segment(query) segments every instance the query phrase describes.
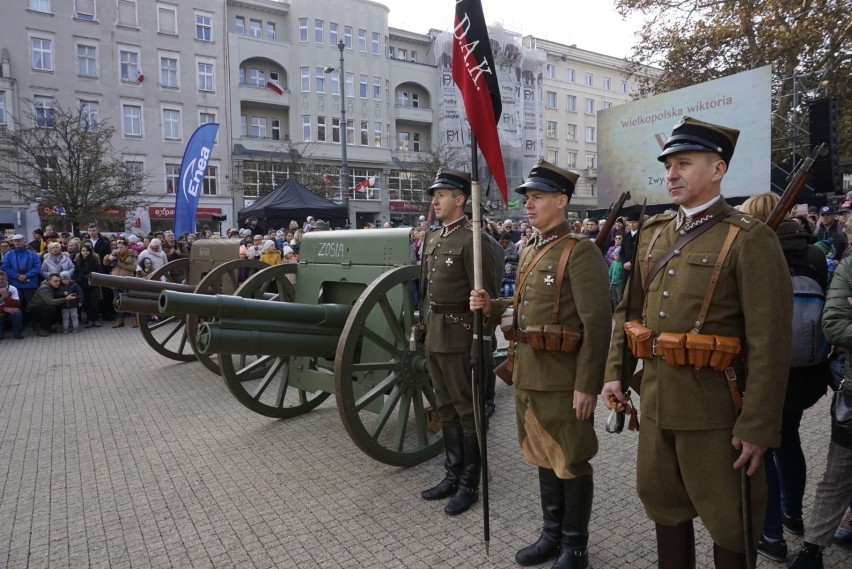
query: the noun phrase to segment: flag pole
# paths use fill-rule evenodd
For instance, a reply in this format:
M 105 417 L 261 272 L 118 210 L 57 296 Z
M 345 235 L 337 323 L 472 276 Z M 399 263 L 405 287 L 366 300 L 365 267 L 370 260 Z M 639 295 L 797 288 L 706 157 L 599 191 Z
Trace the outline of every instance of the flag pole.
M 474 311 L 474 351 L 476 355 L 473 377 L 473 394 L 474 414 L 481 457 L 481 478 L 483 513 L 483 536 L 488 556 L 490 539 L 490 520 L 487 447 L 485 421 L 485 367 L 486 357 L 484 337 L 484 322 L 482 310 Z M 476 136 L 471 132 L 471 179 L 472 219 L 474 274 L 474 290 L 483 290 L 483 268 L 481 197 L 481 188 L 478 178 L 478 161 Z

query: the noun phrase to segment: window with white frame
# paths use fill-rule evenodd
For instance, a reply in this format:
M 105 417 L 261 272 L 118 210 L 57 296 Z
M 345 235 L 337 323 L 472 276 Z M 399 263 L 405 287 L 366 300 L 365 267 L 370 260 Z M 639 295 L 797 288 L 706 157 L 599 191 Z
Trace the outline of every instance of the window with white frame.
M 311 119 L 311 115 L 302 115 L 302 142 L 311 142 L 311 125 L 312 121 Z
M 252 116 L 251 121 L 251 128 L 250 135 L 252 138 L 256 138 L 263 139 L 267 137 L 267 118 L 258 116 Z
M 117 0 L 118 15 L 117 22 L 118 26 L 131 27 L 138 27 L 137 4 L 136 0 Z
M 81 128 L 86 131 L 97 130 L 99 122 L 99 103 L 95 101 L 80 100 L 80 116 Z
M 134 175 L 139 175 L 143 174 L 144 170 L 144 162 L 140 160 L 125 160 L 124 164 L 130 173 Z M 142 190 L 141 185 L 136 181 L 135 187 L 140 190 Z
M 557 132 L 557 121 L 546 121 L 546 137 L 549 138 L 554 139 L 558 137 Z
M 53 71 L 52 39 L 40 37 L 30 37 L 31 49 L 31 55 L 32 69 L 39 71 Z
M 397 150 L 401 152 L 406 152 L 410 151 L 410 132 L 400 131 L 397 133 L 398 143 Z
M 577 99 L 575 95 L 566 95 L 566 111 L 572 112 L 576 112 L 576 107 Z
M 628 91 L 628 86 L 627 81 L 621 81 L 620 84 L 620 92 L 626 94 Z
M 382 123 L 379 121 L 375 122 L 374 121 L 373 140 L 373 146 L 378 148 L 382 148 Z
M 347 72 L 345 76 L 345 95 L 348 97 L 354 97 L 354 73 L 349 73 Z
M 338 35 L 338 24 L 330 21 L 329 28 L 329 36 L 330 44 L 336 47 L 339 40 Z
M 124 136 L 131 137 L 140 137 L 143 135 L 142 124 L 142 106 L 135 104 L 122 104 L 122 132 Z
M 95 7 L 95 0 L 75 0 L 75 18 L 81 20 L 90 21 L 94 21 L 96 16 Z
M 339 75 L 336 71 L 330 74 L 331 90 L 332 95 L 340 95 Z
M 612 85 L 612 81 L 611 77 L 608 77 L 604 76 L 603 79 L 603 88 L 606 90 L 611 90 Z
M 299 42 L 308 42 L 308 18 L 298 18 L 298 34 Z
M 245 34 L 246 27 L 245 26 L 245 16 L 235 16 L 234 25 L 234 32 L 238 34 Z
M 165 140 L 181 140 L 181 127 L 180 110 L 176 109 L 162 109 L 162 120 L 163 136 Z
M 0 91 L 0 124 L 6 124 L 5 115 L 5 91 Z
M 137 83 L 140 75 L 139 56 L 138 51 L 134 51 L 123 49 L 119 51 L 120 75 L 121 82 L 128 82 Z
M 316 138 L 318 142 L 326 142 L 326 116 L 317 116 L 317 134 Z
M 411 96 L 411 104 L 412 108 L 420 108 L 419 99 L 419 94 L 417 93 L 412 93 Z
M 280 119 L 274 118 L 270 120 L 270 124 L 271 140 L 281 140 L 281 123 Z
M 165 178 L 166 194 L 175 194 L 177 191 L 179 183 L 180 167 L 180 163 L 165 163 Z
M 46 97 L 42 95 L 35 95 L 33 98 L 33 110 L 36 126 L 53 126 L 53 122 L 54 118 L 53 113 L 53 97 Z
M 165 56 L 160 55 L 160 84 L 162 87 L 173 88 L 179 88 L 178 77 L 178 61 L 177 57 Z
M 324 44 L 324 20 L 315 20 L 315 26 L 314 24 L 315 34 L 315 44 Z
M 29 0 L 28 7 L 30 10 L 34 11 L 47 13 L 51 13 L 50 0 Z
M 404 61 L 407 59 L 407 50 L 398 47 L 397 52 L 397 59 Z
M 249 75 L 248 84 L 252 86 L 261 88 L 266 86 L 266 75 L 265 70 L 251 68 L 249 71 Z
M 568 123 L 566 126 L 566 140 L 573 141 L 577 140 L 577 124 Z
M 566 168 L 573 169 L 577 169 L 577 152 L 567 152 L 567 159 Z
M 266 27 L 266 40 L 275 40 L 277 36 L 276 33 L 276 26 L 275 22 L 267 22 Z
M 262 20 L 251 18 L 249 20 L 248 35 L 259 38 L 263 37 L 263 24 Z
M 320 67 L 315 67 L 315 77 L 316 93 L 325 93 L 325 75 L 324 68 Z
M 54 175 L 57 168 L 57 161 L 55 157 L 50 157 L 43 156 L 36 158 L 37 172 L 41 189 L 50 189 L 56 187 Z
M 177 10 L 175 6 L 162 4 L 157 6 L 158 26 L 158 32 L 161 33 L 171 35 L 177 35 Z
M 586 134 L 585 141 L 591 143 L 596 143 L 596 128 L 591 126 L 586 126 Z
M 208 92 L 212 92 L 215 90 L 214 71 L 214 63 L 199 61 L 197 64 L 198 86 L 198 91 Z
M 369 121 L 363 120 L 360 123 L 360 144 L 363 146 L 369 146 Z
M 588 97 L 585 101 L 585 110 L 586 114 L 595 114 L 595 100 Z
M 240 115 L 240 137 L 248 137 L 248 117 L 245 115 Z
M 557 104 L 556 99 L 557 95 L 556 92 L 550 91 L 546 91 L 546 107 L 552 109 L 557 109 Z
M 344 45 L 346 49 L 352 49 L 353 32 L 353 28 L 349 26 L 344 26 Z
M 409 61 L 412 62 L 417 62 L 417 52 L 413 50 L 410 52 L 410 56 Z
M 336 143 L 340 143 L 341 139 L 341 119 L 337 117 L 332 117 L 332 142 Z
M 412 135 L 412 150 L 415 152 L 421 152 L 421 137 L 420 133 L 414 132 Z
M 556 75 L 556 66 L 553 64 L 547 64 L 546 67 L 546 77 L 549 79 L 555 79 Z
M 300 78 L 301 92 L 306 93 L 310 92 L 310 82 L 309 67 L 300 67 Z
M 367 75 L 359 75 L 359 97 L 365 100 L 368 96 L 367 89 Z
M 557 149 L 549 148 L 548 148 L 546 152 L 547 152 L 547 161 L 551 163 L 551 164 L 555 164 L 558 163 L 558 153 Z
M 372 92 L 373 100 L 377 101 L 381 101 L 381 81 L 380 77 L 374 76 L 373 79 L 373 87 Z
M 409 92 L 401 90 L 397 92 L 397 105 L 401 107 L 409 107 Z
M 395 58 L 394 47 L 392 46 L 388 46 L 387 49 L 387 54 L 388 58 L 393 59 Z
M 354 144 L 354 120 L 348 118 L 346 122 L 346 126 L 347 144 Z
M 591 182 L 589 185 L 589 190 L 590 196 L 596 196 L 596 184 L 595 182 Z
M 195 13 L 196 27 L 196 39 L 202 41 L 212 41 L 212 15 L 201 13 Z
M 97 48 L 91 45 L 77 44 L 76 48 L 77 52 L 77 75 L 83 77 L 97 77 Z
M 358 48 L 360 52 L 367 53 L 367 34 L 366 30 L 360 29 L 358 31 Z
M 372 32 L 371 37 L 372 54 L 376 55 L 380 55 L 380 34 L 376 32 Z
M 202 184 L 202 195 L 209 196 L 214 196 L 218 194 L 218 177 L 219 167 L 216 165 L 212 165 L 208 164 Z
M 586 72 L 585 75 L 585 85 L 588 86 L 593 86 L 594 78 L 594 74 L 590 72 Z
M 207 111 L 199 111 L 199 126 L 206 124 L 215 123 L 216 121 L 216 117 L 215 113 Z
M 608 109 L 612 107 L 613 105 L 613 103 L 608 101 L 603 103 L 603 107 L 604 109 Z
M 586 168 L 589 169 L 595 169 L 596 167 L 596 155 L 591 153 L 586 155 Z
M 576 82 L 575 81 L 576 72 L 574 69 L 568 68 L 566 71 L 566 81 L 572 83 Z

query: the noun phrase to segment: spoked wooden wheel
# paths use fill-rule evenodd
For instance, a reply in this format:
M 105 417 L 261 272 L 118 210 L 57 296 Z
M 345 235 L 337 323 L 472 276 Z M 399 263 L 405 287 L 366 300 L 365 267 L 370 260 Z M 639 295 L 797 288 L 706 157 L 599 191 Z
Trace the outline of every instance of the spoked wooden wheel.
M 168 358 L 178 361 L 195 361 L 197 357 L 192 349 L 187 333 L 185 315 L 149 315 L 139 314 L 138 318 L 140 330 L 146 342 L 158 353 Z M 148 276 L 148 280 L 165 280 L 169 282 L 186 283 L 189 273 L 189 259 L 181 258 L 170 262 L 161 267 Z
M 330 365 L 324 366 L 315 358 L 276 356 L 235 355 L 231 356 L 219 354 L 219 363 L 222 375 L 229 390 L 244 406 L 261 415 L 276 418 L 290 418 L 310 411 L 328 398 L 331 393 L 319 388 L 324 383 L 332 384 Z M 296 265 L 285 264 L 271 267 L 253 275 L 234 294 L 243 298 L 266 299 L 272 302 L 291 302 L 295 296 L 295 290 L 286 275 L 296 273 Z M 314 378 L 319 380 L 314 388 L 298 385 L 293 380 L 296 368 L 300 378 Z
M 348 318 L 337 348 L 335 366 L 335 391 L 339 413 L 346 429 L 357 446 L 371 457 L 388 464 L 400 466 L 415 465 L 437 455 L 442 447 L 441 435 L 427 429 L 426 406 L 437 408 L 436 398 L 426 368 L 426 361 L 422 346 L 411 346 L 412 326 L 418 323 L 412 293 L 419 274 L 419 267 L 407 266 L 389 271 L 371 283 L 356 302 Z
M 236 259 L 217 266 L 201 279 L 195 289 L 195 294 L 213 295 L 217 294 L 232 295 L 247 278 L 271 266 L 254 259 Z M 211 371 L 219 375 L 220 371 L 218 362 L 209 355 L 200 354 L 197 349 L 196 340 L 199 322 L 207 319 L 194 315 L 186 315 L 186 331 L 189 345 L 199 361 Z

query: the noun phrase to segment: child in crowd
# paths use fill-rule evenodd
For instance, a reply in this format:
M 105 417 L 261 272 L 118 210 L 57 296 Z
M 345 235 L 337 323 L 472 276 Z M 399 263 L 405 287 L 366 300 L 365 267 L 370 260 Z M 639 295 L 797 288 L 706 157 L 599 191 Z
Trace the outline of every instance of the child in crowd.
M 506 263 L 504 269 L 504 273 L 502 281 L 502 292 L 501 297 L 506 298 L 510 298 L 514 296 L 515 290 L 516 266 L 511 263 Z
M 68 334 L 69 330 L 74 333 L 79 332 L 79 317 L 78 310 L 83 294 L 82 288 L 73 280 L 71 271 L 62 271 L 60 274 L 61 282 L 60 286 L 54 290 L 54 298 L 67 298 L 66 302 L 61 308 L 63 327 L 63 334 Z

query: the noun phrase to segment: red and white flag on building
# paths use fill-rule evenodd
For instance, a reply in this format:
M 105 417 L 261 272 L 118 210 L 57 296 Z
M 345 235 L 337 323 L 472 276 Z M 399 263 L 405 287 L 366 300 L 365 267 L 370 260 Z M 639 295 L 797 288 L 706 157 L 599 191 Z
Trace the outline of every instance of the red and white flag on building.
M 363 191 L 369 187 L 373 187 L 375 182 L 375 177 L 370 177 L 365 179 L 361 182 L 355 186 L 354 191 Z
M 144 82 L 145 78 L 144 74 L 142 71 L 141 66 L 137 71 L 137 75 L 136 80 L 138 84 L 140 84 Z
M 504 204 L 507 203 L 507 185 L 497 126 L 502 110 L 500 93 L 493 56 L 480 0 L 457 0 L 455 4 L 455 19 L 453 35 L 452 76 L 461 93 L 468 121 L 483 155 L 500 190 Z
M 276 82 L 271 80 L 268 80 L 265 87 L 273 91 L 278 95 L 282 95 L 284 91 L 282 87 Z

